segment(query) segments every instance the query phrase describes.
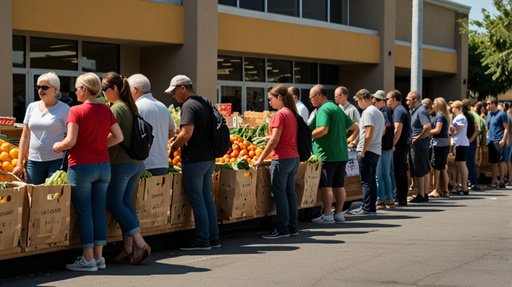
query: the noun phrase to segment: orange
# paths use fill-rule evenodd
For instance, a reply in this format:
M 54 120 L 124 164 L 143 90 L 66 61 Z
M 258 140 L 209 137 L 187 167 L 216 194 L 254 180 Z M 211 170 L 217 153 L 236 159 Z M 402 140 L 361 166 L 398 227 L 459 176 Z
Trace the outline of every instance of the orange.
M 1 139 L 0 140 L 0 145 L 4 144 L 5 142 L 5 140 Z
M 255 152 L 255 153 L 257 156 L 261 155 L 261 154 L 263 151 L 264 150 L 258 147 Z
M 230 154 L 231 158 L 235 158 L 236 159 L 239 155 L 239 151 L 237 150 L 232 150 L 234 151 Z
M 0 146 L 0 150 L 2 151 L 9 152 L 11 150 L 12 146 L 10 143 L 6 142 L 5 142 Z
M 10 156 L 8 152 L 3 151 L 3 152 L 0 153 L 0 161 L 11 161 L 11 160 Z
M 13 158 L 18 158 L 19 150 L 18 148 L 12 148 L 9 152 L 9 153 L 12 159 Z
M 11 163 L 12 162 L 6 161 L 4 161 L 2 165 L 2 168 L 4 171 L 11 172 L 13 171 L 13 167 Z
M 253 158 L 255 155 L 255 151 L 254 150 L 250 150 L 248 154 L 249 156 L 249 157 Z
M 248 154 L 246 149 L 244 149 L 240 151 L 239 156 L 242 157 L 247 155 Z
M 244 146 L 249 147 L 251 144 L 249 141 L 245 140 L 243 142 Z
M 179 157 L 175 157 L 172 162 L 174 164 L 172 165 L 177 165 L 181 163 L 181 159 Z
M 230 155 L 227 154 L 223 156 L 223 157 L 225 161 L 225 162 L 229 162 L 230 158 Z
M 222 158 L 218 158 L 216 159 L 218 163 L 224 163 L 225 161 L 225 159 L 221 157 Z
M 239 145 L 237 144 L 232 144 L 232 150 L 234 151 L 235 150 L 239 151 L 240 149 Z
M 229 162 L 230 163 L 232 164 L 236 162 L 237 159 L 235 158 L 231 158 Z
M 18 160 L 19 159 L 15 158 L 11 160 L 11 163 L 13 167 L 17 166 L 18 162 Z

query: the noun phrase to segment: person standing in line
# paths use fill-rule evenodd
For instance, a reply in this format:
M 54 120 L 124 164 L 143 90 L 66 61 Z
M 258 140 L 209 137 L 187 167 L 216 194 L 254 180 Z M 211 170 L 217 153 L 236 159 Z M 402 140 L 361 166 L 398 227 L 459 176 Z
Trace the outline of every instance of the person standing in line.
M 488 128 L 487 135 L 488 157 L 492 170 L 492 176 L 490 188 L 505 188 L 506 186 L 504 180 L 506 170 L 506 166 L 503 155 L 505 145 L 509 132 L 508 118 L 505 112 L 498 110 L 497 106 L 498 102 L 495 98 L 491 97 L 486 100 L 487 111 L 488 111 L 486 122 Z M 498 179 L 498 167 L 499 169 L 499 182 Z
M 311 88 L 309 98 L 313 106 L 318 109 L 316 114 L 309 124 L 312 130 L 313 146 L 313 154 L 317 155 L 322 162 L 322 169 L 320 179 L 319 188 L 323 201 L 323 214 L 312 220 L 313 223 L 322 224 L 331 224 L 337 222 L 344 222 L 345 218 L 342 211 L 346 196 L 344 184 L 346 164 L 348 160 L 348 148 L 346 138 L 346 131 L 349 130 L 354 132 L 357 137 L 358 132 L 357 125 L 335 104 L 327 99 L 327 90 L 321 85 L 316 85 Z M 334 214 L 331 209 L 334 195 L 336 202 Z
M 441 196 L 445 197 L 449 197 L 448 180 L 448 173 L 446 168 L 448 153 L 449 153 L 450 145 L 448 134 L 449 123 L 451 119 L 446 101 L 441 96 L 433 100 L 433 108 L 436 115 L 433 120 L 431 134 L 432 139 L 431 141 L 433 149 L 432 166 L 434 173 L 434 190 L 429 195 L 429 197 L 437 198 Z
M 121 129 L 109 107 L 102 103 L 98 103 L 96 97 L 101 89 L 101 81 L 95 73 L 87 73 L 77 77 L 75 85 L 77 99 L 83 104 L 71 107 L 67 122 L 67 133 L 65 139 L 52 145 L 54 152 L 59 153 L 68 150 L 68 182 L 71 186 L 72 191 L 71 196 L 72 203 L 77 216 L 80 230 L 80 237 L 83 254 L 74 263 L 65 265 L 67 269 L 73 271 L 94 271 L 107 268 L 103 255 L 103 247 L 106 243 L 105 207 L 108 187 L 111 177 L 110 161 L 108 148 L 113 146 L 123 141 L 123 135 Z
M 411 128 L 410 124 L 411 120 L 410 115 L 402 104 L 401 105 L 402 97 L 400 91 L 396 90 L 392 90 L 387 93 L 386 97 L 387 105 L 393 112 L 393 120 L 395 131 L 394 130 L 393 149 L 394 147 L 393 156 L 393 168 L 396 187 L 396 196 L 399 206 L 406 206 L 407 204 L 408 185 L 407 164 L 407 158 L 410 148 L 410 134 Z
M 360 208 L 349 211 L 348 214 L 353 215 L 372 215 L 376 214 L 377 189 L 376 172 L 377 166 L 382 150 L 382 138 L 385 128 L 385 120 L 383 115 L 372 103 L 372 95 L 366 88 L 358 91 L 354 97 L 359 107 L 363 112 L 359 124 L 359 142 L 357 146 L 358 156 L 358 162 L 362 188 L 363 190 L 363 203 Z
M 428 202 L 429 178 L 429 159 L 430 135 L 431 127 L 430 116 L 425 108 L 421 103 L 420 93 L 416 91 L 412 91 L 407 94 L 406 100 L 411 112 L 412 147 L 410 150 L 411 176 L 413 176 L 418 188 L 418 194 L 410 201 L 414 203 L 425 202 Z
M 49 72 L 39 76 L 36 87 L 39 96 L 41 100 L 29 104 L 25 116 L 22 134 L 20 139 L 19 150 L 17 157 L 18 161 L 13 170 L 13 173 L 20 178 L 24 178 L 24 161 L 28 158 L 26 163 L 27 177 L 27 183 L 34 184 L 43 184 L 47 178 L 59 169 L 63 161 L 64 153 L 55 153 L 52 149 L 54 143 L 64 139 L 66 131 L 66 122 L 70 108 L 67 104 L 56 99 L 60 88 L 60 81 L 57 75 L 53 72 Z
M 455 164 L 460 174 L 458 178 L 458 185 L 462 189 L 458 193 L 467 195 L 468 193 L 467 183 L 468 175 L 468 170 L 466 164 L 466 155 L 467 149 L 469 145 L 469 140 L 467 136 L 468 122 L 466 117 L 463 112 L 463 105 L 461 101 L 454 101 L 451 106 L 452 111 L 454 115 L 454 118 L 451 123 L 449 129 L 450 129 L 455 146 Z
M 267 235 L 263 235 L 262 238 L 267 239 L 274 239 L 298 235 L 298 213 L 297 196 L 295 190 L 295 177 L 300 162 L 297 147 L 297 128 L 298 130 L 296 115 L 298 115 L 293 97 L 289 93 L 285 86 L 281 85 L 277 85 L 272 88 L 268 95 L 268 99 L 271 106 L 277 111 L 268 127 L 271 132 L 271 137 L 265 148 L 253 166 L 258 167 L 270 153 L 272 160 L 270 167 L 271 190 L 273 199 L 276 209 L 276 215 L 275 230 Z
M 191 79 L 184 75 L 177 75 L 171 79 L 169 87 L 164 91 L 173 97 L 178 103 L 182 104 L 180 123 L 180 131 L 171 147 L 171 153 L 181 147 L 183 184 L 192 207 L 195 221 L 195 236 L 193 241 L 180 248 L 182 250 L 208 250 L 220 247 L 216 207 L 212 197 L 212 175 L 215 165 L 215 157 L 211 148 L 212 142 L 210 136 L 214 124 L 211 120 L 211 110 L 208 102 L 204 98 L 197 95 L 193 88 Z
M 478 139 L 481 127 L 481 123 L 479 123 L 479 119 L 482 123 L 484 121 L 475 113 L 471 109 L 471 101 L 468 99 L 464 99 L 462 102 L 463 113 L 466 118 L 468 123 L 467 132 L 467 136 L 469 141 L 469 145 L 466 152 L 466 164 L 468 171 L 468 179 L 470 184 L 469 187 L 473 190 L 479 190 L 478 183 L 478 173 L 476 168 L 475 161 L 476 152 L 478 144 Z
M 309 111 L 308 109 L 301 100 L 300 92 L 298 88 L 294 86 L 292 86 L 288 88 L 288 93 L 291 94 L 296 105 L 296 109 L 297 109 L 299 115 L 303 118 L 304 122 L 308 123 L 309 115 Z
M 390 110 L 386 105 L 386 95 L 384 91 L 378 90 L 372 96 L 372 102 L 375 107 L 380 110 L 384 117 L 385 130 L 382 137 L 382 151 L 378 161 L 376 173 L 377 179 L 377 203 L 376 205 L 377 209 L 391 208 L 395 207 L 393 191 L 393 180 L 392 176 L 393 166 L 393 148 L 394 128 L 392 115 Z
M 125 147 L 129 147 L 131 142 L 133 122 L 138 114 L 138 110 L 133 99 L 127 79 L 114 72 L 108 72 L 103 76 L 102 86 L 106 99 L 112 104 L 111 109 L 121 129 L 124 136 L 123 142 L 109 148 L 111 175 L 112 180 L 110 181 L 107 193 L 107 207 L 109 211 L 118 223 L 123 233 L 123 247 L 120 253 L 113 260 L 118 263 L 125 262 L 135 265 L 141 262 L 150 255 L 151 249 L 142 236 L 136 210 L 133 205 L 133 195 L 136 190 L 140 177 L 144 170 L 144 165 L 142 160 L 133 159 L 129 156 Z
M 167 107 L 162 103 L 153 97 L 152 93 L 150 92 L 151 88 L 150 82 L 147 77 L 141 74 L 134 74 L 127 79 L 130 86 L 132 95 L 140 115 L 149 123 L 152 125 L 154 138 L 148 158 L 144 162 L 145 169 L 149 171 L 154 176 L 158 176 L 167 174 L 169 169 L 168 158 L 168 139 L 174 137 L 175 133 L 175 124 Z
M 358 109 L 354 105 L 350 103 L 348 99 L 349 95 L 349 91 L 345 86 L 340 86 L 335 89 L 334 96 L 335 103 L 341 108 L 354 123 L 359 123 L 360 118 L 360 114 Z M 348 147 L 351 149 L 357 146 L 358 138 L 351 135 L 350 131 L 347 132 L 348 138 Z

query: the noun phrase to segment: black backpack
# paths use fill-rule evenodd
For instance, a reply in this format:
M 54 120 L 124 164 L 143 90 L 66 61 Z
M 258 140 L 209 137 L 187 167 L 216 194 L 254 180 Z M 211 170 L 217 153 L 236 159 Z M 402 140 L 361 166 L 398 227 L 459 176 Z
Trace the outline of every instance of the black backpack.
M 209 136 L 210 141 L 212 144 L 210 145 L 213 156 L 216 158 L 224 156 L 231 146 L 230 135 L 229 128 L 227 127 L 225 119 L 222 115 L 212 103 L 203 97 L 197 97 L 194 99 L 201 99 L 202 103 L 208 107 L 211 112 L 210 119 L 211 125 L 211 133 Z
M 154 139 L 152 125 L 146 121 L 139 115 L 138 115 L 133 118 L 132 131 L 132 135 L 129 149 L 124 145 L 121 146 L 126 150 L 128 154 L 132 159 L 141 160 L 145 160 L 149 155 L 150 150 Z
M 312 151 L 312 130 L 303 119 L 300 115 L 295 115 L 297 123 L 297 147 L 299 155 L 300 162 L 306 161 L 310 158 Z

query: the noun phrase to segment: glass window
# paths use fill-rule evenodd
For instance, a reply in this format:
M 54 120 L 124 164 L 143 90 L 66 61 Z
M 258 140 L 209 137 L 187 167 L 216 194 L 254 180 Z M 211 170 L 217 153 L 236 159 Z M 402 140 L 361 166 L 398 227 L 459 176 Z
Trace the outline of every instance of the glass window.
M 239 8 L 241 8 L 259 11 L 264 11 L 264 0 L 240 0 L 239 3 Z
M 62 70 L 77 70 L 78 66 L 77 51 L 77 41 L 45 38 L 31 37 L 30 40 L 30 64 L 31 68 L 57 69 Z
M 247 107 L 246 110 L 249 111 L 256 111 L 260 112 L 264 110 L 265 102 L 264 98 L 266 94 L 265 90 L 264 88 L 252 87 L 247 87 L 246 90 Z
M 218 58 L 218 80 L 222 80 L 241 81 L 242 79 L 242 57 L 227 56 L 219 55 Z
M 343 24 L 342 19 L 342 0 L 330 0 L 330 22 L 333 23 Z
M 337 85 L 339 81 L 339 67 L 336 65 L 324 64 L 320 64 L 320 83 L 323 84 L 333 85 Z
M 265 82 L 265 60 L 262 58 L 255 58 L 245 57 L 244 60 L 244 81 L 261 82 Z
M 316 63 L 300 62 L 296 61 L 294 64 L 294 71 L 295 83 L 308 84 L 314 84 L 318 83 L 318 66 Z
M 327 19 L 327 4 L 326 0 L 302 0 L 302 17 L 305 18 L 318 20 L 322 21 L 326 21 Z
M 13 67 L 25 67 L 26 63 L 25 62 L 25 55 L 26 37 L 24 36 L 13 36 L 12 43 L 13 41 L 13 48 L 12 61 Z
M 241 108 L 242 103 L 241 94 L 241 87 L 233 86 L 221 86 L 221 103 L 231 103 L 232 105 L 232 113 L 236 112 L 241 113 L 242 109 Z
M 26 77 L 25 74 L 13 74 L 13 115 L 16 119 L 16 123 L 22 123 L 24 119 L 25 115 L 26 105 L 26 98 L 27 92 L 25 86 L 25 81 Z
M 267 0 L 268 9 L 267 10 L 268 12 L 273 13 L 291 16 L 295 16 L 298 17 L 299 15 L 299 1 L 297 0 Z
M 119 45 L 113 44 L 103 43 L 83 42 L 82 47 L 82 52 L 81 63 L 83 71 L 92 72 L 98 72 L 119 71 Z
M 219 4 L 225 5 L 232 6 L 236 7 L 237 5 L 237 0 L 219 0 L 218 3 Z
M 273 60 L 269 59 L 267 63 L 267 76 L 268 82 L 281 83 L 292 83 L 292 61 L 280 60 Z

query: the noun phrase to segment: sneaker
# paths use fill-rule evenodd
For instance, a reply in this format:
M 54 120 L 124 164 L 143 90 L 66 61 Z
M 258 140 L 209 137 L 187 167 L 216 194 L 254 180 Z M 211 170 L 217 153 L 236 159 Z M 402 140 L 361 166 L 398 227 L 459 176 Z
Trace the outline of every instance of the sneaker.
M 181 247 L 179 249 L 183 251 L 188 251 L 205 250 L 211 250 L 211 246 L 209 242 L 205 243 L 197 243 L 193 242 L 189 244 Z
M 499 184 L 498 188 L 501 189 L 506 189 L 506 184 L 504 183 L 500 183 L 502 184 Z
M 299 231 L 297 230 L 293 231 L 290 231 L 290 236 L 298 236 L 299 235 Z
M 219 240 L 218 239 L 216 240 L 210 240 L 210 247 L 213 248 L 220 248 L 221 246 L 221 244 Z
M 97 261 L 96 259 L 96 263 L 98 270 L 102 270 L 106 269 L 106 262 L 104 257 L 100 257 Z
M 395 208 L 395 204 L 394 200 L 390 199 L 392 200 L 386 200 L 384 203 L 387 209 L 388 208 Z
M 321 224 L 331 224 L 335 222 L 334 219 L 333 215 L 328 215 L 322 214 L 320 217 L 312 219 L 312 223 Z
M 342 223 L 346 221 L 344 216 L 342 212 L 335 214 L 334 215 L 334 221 L 337 223 Z
M 472 191 L 479 191 L 482 189 L 477 185 L 472 185 L 471 188 Z
M 384 209 L 386 208 L 386 204 L 382 201 L 378 201 L 376 204 L 376 209 Z
M 290 233 L 280 233 L 276 230 L 266 235 L 260 236 L 264 239 L 271 239 L 269 240 L 276 239 L 290 237 Z
M 424 197 L 418 194 L 418 195 L 409 201 L 411 203 L 421 203 L 427 201 Z
M 71 271 L 97 271 L 98 269 L 97 265 L 96 260 L 92 259 L 91 261 L 86 261 L 84 257 L 80 256 L 74 263 L 70 264 L 66 264 L 66 269 L 67 269 Z
M 356 209 L 352 210 L 351 210 L 346 213 L 352 215 L 354 216 L 367 215 L 376 215 L 376 212 L 374 211 L 367 211 L 361 208 Z

